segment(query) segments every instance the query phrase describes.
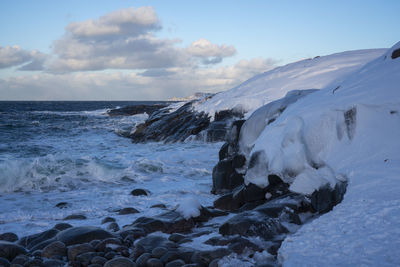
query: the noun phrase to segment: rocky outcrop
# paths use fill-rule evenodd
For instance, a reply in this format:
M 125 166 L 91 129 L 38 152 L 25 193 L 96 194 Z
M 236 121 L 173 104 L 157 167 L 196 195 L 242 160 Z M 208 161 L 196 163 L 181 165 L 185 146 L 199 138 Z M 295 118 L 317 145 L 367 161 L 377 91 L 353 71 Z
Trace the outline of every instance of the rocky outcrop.
M 150 115 L 154 112 L 166 107 L 171 103 L 168 102 L 164 102 L 166 103 L 154 103 L 137 105 L 127 106 L 110 110 L 106 113 L 110 116 L 131 116 L 133 115 L 146 113 Z
M 217 112 L 212 122 L 208 113 L 194 111 L 194 105 L 201 101 L 205 101 L 207 98 L 200 100 L 195 100 L 188 102 L 176 110 L 172 112 L 166 108 L 158 110 L 152 113 L 146 121 L 142 124 L 137 125 L 134 133 L 129 136 L 135 142 L 157 141 L 170 142 L 176 142 L 183 141 L 190 137 L 194 139 L 203 140 L 209 142 L 224 141 L 228 130 L 234 118 L 243 117 L 243 113 L 239 112 L 227 110 Z

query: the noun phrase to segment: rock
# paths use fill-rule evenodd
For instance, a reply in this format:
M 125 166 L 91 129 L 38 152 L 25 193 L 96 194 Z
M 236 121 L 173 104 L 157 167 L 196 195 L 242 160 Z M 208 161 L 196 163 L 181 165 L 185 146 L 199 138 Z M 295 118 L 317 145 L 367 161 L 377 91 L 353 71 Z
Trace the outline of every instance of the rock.
M 180 267 L 186 264 L 185 263 L 183 260 L 179 259 L 172 261 L 166 264 L 165 267 Z
M 243 192 L 243 199 L 245 203 L 255 201 L 261 200 L 265 200 L 265 190 L 261 188 L 254 184 L 250 183 L 248 185 L 244 186 L 242 190 Z
M 110 260 L 117 256 L 118 255 L 117 253 L 113 251 L 108 251 L 110 252 L 105 253 L 104 257 L 108 260 Z
M 18 236 L 16 234 L 9 232 L 5 232 L 7 233 L 0 234 L 0 240 L 12 242 L 14 242 L 18 240 Z
M 106 229 L 112 232 L 117 232 L 121 229 L 120 228 L 117 223 L 113 222 L 109 224 Z
M 76 260 L 80 262 L 82 266 L 88 266 L 91 262 L 92 259 L 96 256 L 100 256 L 100 253 L 98 252 L 85 252 L 87 253 L 78 254 L 80 255 L 76 256 Z
M 164 267 L 164 266 L 163 262 L 159 259 L 153 258 L 151 258 L 146 261 L 146 266 L 149 267 Z
M 160 259 L 158 258 L 160 258 L 168 252 L 168 251 L 169 250 L 164 247 L 157 247 L 153 249 L 151 253 L 152 255 L 152 257 Z
M 29 257 L 28 256 L 24 254 L 21 254 L 19 255 L 12 260 L 11 263 L 13 265 L 24 265 L 29 259 Z
M 129 259 L 127 258 L 121 257 L 117 257 L 113 259 L 108 261 L 104 264 L 104 267 L 136 267 L 137 265 Z
M 80 244 L 68 246 L 67 250 L 68 260 L 71 261 L 75 261 L 76 257 L 77 256 L 83 253 L 90 252 L 95 252 L 95 250 L 91 245 L 87 243 L 82 243 L 84 244 Z
M 235 168 L 241 168 L 245 165 L 246 161 L 246 157 L 244 155 L 240 154 L 237 154 L 233 157 L 232 162 L 232 167 Z
M 76 244 L 80 244 L 94 240 L 98 239 L 99 240 L 103 240 L 107 238 L 114 237 L 114 235 L 107 231 L 103 229 L 97 227 L 87 226 L 81 226 L 79 227 L 75 227 L 67 229 L 58 233 L 56 237 L 57 240 L 62 242 L 67 246 Z
M 325 213 L 331 210 L 336 205 L 341 202 L 346 191 L 347 183 L 345 182 L 338 182 L 333 189 L 328 185 L 321 187 L 320 189 L 313 192 L 310 198 L 311 200 L 311 205 L 316 212 L 321 213 Z
M 229 154 L 229 143 L 224 143 L 220 149 L 219 152 L 219 161 L 221 161 L 227 158 L 228 158 Z
M 61 261 L 63 260 L 51 259 L 44 259 L 42 263 L 44 267 L 61 267 L 65 266 L 65 262 Z
M 70 204 L 66 202 L 60 202 L 58 203 L 54 206 L 60 209 L 64 209 L 70 206 Z
M 218 209 L 224 210 L 231 211 L 235 210 L 241 207 L 242 203 L 241 202 L 237 202 L 233 200 L 233 193 L 231 192 L 226 194 L 225 194 L 215 200 L 213 206 Z
M 122 243 L 120 239 L 114 238 L 107 238 L 100 242 L 95 248 L 96 250 L 101 252 L 105 252 L 106 247 L 109 245 L 122 245 Z
M 183 218 L 181 214 L 175 211 L 169 211 L 162 214 L 156 217 L 158 218 L 141 217 L 137 219 L 133 222 L 131 226 L 140 228 L 144 229 L 148 233 L 153 233 L 151 232 L 161 231 L 165 233 L 176 233 L 174 232 L 184 233 L 188 232 L 194 227 L 195 223 L 192 219 L 187 219 Z
M 227 237 L 218 237 L 220 236 L 211 238 L 205 242 L 203 243 L 208 244 L 214 246 L 228 246 L 229 249 L 238 254 L 240 254 L 245 250 L 243 249 L 248 248 L 254 251 L 262 251 L 262 249 L 258 246 L 247 239 L 241 236 Z
M 201 266 L 209 266 L 209 265 L 213 260 L 222 258 L 228 255 L 232 252 L 228 249 L 224 248 L 219 248 L 214 250 L 208 251 L 199 251 L 194 253 L 192 257 L 192 262 L 199 264 Z
M 151 252 L 154 248 L 159 247 L 164 247 L 168 249 L 175 248 L 178 246 L 174 243 L 168 240 L 164 237 L 153 234 L 152 234 L 143 238 L 136 243 L 135 246 L 142 246 L 145 250 L 147 252 Z
M 0 241 L 0 257 L 5 258 L 10 261 L 11 261 L 17 256 L 21 254 L 27 254 L 27 252 L 23 247 L 13 243 L 6 241 Z
M 71 214 L 73 215 L 69 215 L 62 219 L 65 220 L 85 220 L 88 218 L 84 215 L 80 214 Z
M 0 266 L 3 267 L 8 267 L 10 266 L 10 262 L 5 258 L 0 257 Z
M 177 252 L 171 251 L 169 251 L 163 255 L 160 260 L 164 263 L 166 263 L 179 259 L 179 254 Z
M 133 115 L 146 113 L 150 115 L 154 112 L 163 108 L 167 107 L 170 103 L 159 103 L 155 104 L 151 104 L 145 105 L 147 104 L 139 105 L 127 106 L 110 110 L 106 113 L 110 116 L 131 116 Z
M 138 244 L 136 244 L 132 252 L 129 257 L 130 258 L 134 260 L 135 260 L 140 257 L 140 256 L 146 252 L 146 250 L 142 245 Z
M 41 249 L 49 243 L 43 243 L 50 240 L 58 234 L 60 232 L 56 229 L 45 230 L 44 232 L 28 236 L 21 238 L 18 242 L 18 244 L 23 246 L 33 251 L 37 249 Z
M 149 208 L 159 208 L 166 209 L 167 208 L 165 204 L 156 204 L 154 205 L 153 205 Z
M 280 234 L 287 233 L 288 231 L 280 222 L 278 219 L 269 217 L 261 214 L 261 213 L 253 211 L 247 211 L 236 215 L 230 219 L 220 226 L 219 231 L 220 235 L 235 235 L 237 234 L 241 236 L 258 236 L 266 240 L 270 240 L 279 235 Z
M 92 264 L 88 265 L 88 267 L 103 267 L 103 265 L 101 264 Z
M 395 50 L 392 52 L 391 58 L 393 59 L 397 59 L 396 58 L 400 57 L 400 48 Z
M 207 135 L 207 142 L 214 142 L 225 141 L 227 132 L 228 130 L 228 126 L 227 122 L 223 121 L 215 121 L 215 120 L 209 124 L 206 131 Z
M 41 255 L 43 257 L 47 258 L 51 258 L 54 256 L 66 256 L 67 254 L 67 249 L 64 243 L 63 243 L 59 241 L 57 241 L 50 243 L 50 244 L 43 248 Z
M 91 261 L 92 264 L 97 264 L 103 266 L 107 261 L 107 259 L 103 257 L 99 256 L 96 256 L 92 258 Z
M 151 258 L 151 254 L 149 253 L 143 253 L 142 255 L 138 257 L 136 261 L 137 267 L 146 267 L 147 265 L 147 260 Z
M 137 238 L 143 237 L 147 234 L 146 233 L 142 228 L 133 227 L 129 226 L 127 227 L 123 226 L 125 227 L 119 232 L 117 233 L 124 239 L 125 239 L 129 236 L 134 239 L 139 239 Z
M 139 213 L 140 212 L 136 209 L 131 207 L 126 207 L 128 208 L 124 208 L 120 210 L 118 214 L 120 215 L 124 215 L 131 214 Z
M 24 267 L 42 267 L 43 265 L 43 264 L 42 260 L 38 258 L 33 258 L 35 259 L 29 259 L 26 263 L 25 261 Z
M 117 221 L 113 218 L 111 217 L 108 217 L 104 218 L 101 222 L 101 224 L 103 224 L 111 222 L 115 222 Z
M 176 242 L 178 242 L 183 239 L 187 237 L 186 236 L 178 233 L 174 233 L 170 235 L 168 239 L 171 241 Z
M 137 188 L 139 189 L 136 189 L 132 190 L 130 194 L 134 196 L 142 196 L 142 195 L 146 196 L 150 195 L 150 192 L 148 190 Z
M 214 259 L 209 265 L 209 267 L 218 267 L 218 263 L 220 259 Z
M 60 231 L 62 231 L 69 228 L 73 227 L 73 226 L 67 223 L 60 223 L 58 224 L 57 224 L 52 228 Z
M 243 184 L 243 176 L 235 171 L 232 165 L 232 160 L 228 159 L 223 160 L 218 162 L 216 166 L 213 168 L 212 177 L 213 184 L 212 193 L 220 194 L 229 191 L 242 184 Z

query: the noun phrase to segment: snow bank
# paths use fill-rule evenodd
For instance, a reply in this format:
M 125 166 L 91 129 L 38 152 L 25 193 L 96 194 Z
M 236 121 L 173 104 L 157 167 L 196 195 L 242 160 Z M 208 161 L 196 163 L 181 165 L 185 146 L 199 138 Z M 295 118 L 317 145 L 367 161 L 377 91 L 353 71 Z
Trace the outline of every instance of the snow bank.
M 314 89 L 320 89 L 335 81 L 338 85 L 346 76 L 359 69 L 368 62 L 376 58 L 384 53 L 387 49 L 374 49 L 372 50 L 365 50 L 351 51 L 305 60 L 279 67 L 254 77 L 234 88 L 217 94 L 210 99 L 198 105 L 195 109 L 200 112 L 203 111 L 213 117 L 216 111 L 231 109 L 241 110 L 245 112 L 249 115 L 256 109 L 270 102 L 281 98 L 288 92 L 293 90 Z
M 276 120 L 272 122 L 259 134 L 258 138 L 242 136 L 240 141 L 244 146 L 242 150 L 247 151 L 250 159 L 249 167 L 245 179 L 262 187 L 268 185 L 268 174 L 275 173 L 291 184 L 290 190 L 310 195 L 314 190 L 326 185 L 334 186 L 337 180 L 348 179 L 347 191 L 343 201 L 330 212 L 304 226 L 294 235 L 284 241 L 279 252 L 279 257 L 284 266 L 344 266 L 363 265 L 386 266 L 399 265 L 400 237 L 400 113 L 400 58 L 391 59 L 392 52 L 400 47 L 400 41 L 391 49 L 352 74 L 336 86 L 338 81 L 291 104 Z M 266 119 L 269 109 L 265 108 L 253 113 Z

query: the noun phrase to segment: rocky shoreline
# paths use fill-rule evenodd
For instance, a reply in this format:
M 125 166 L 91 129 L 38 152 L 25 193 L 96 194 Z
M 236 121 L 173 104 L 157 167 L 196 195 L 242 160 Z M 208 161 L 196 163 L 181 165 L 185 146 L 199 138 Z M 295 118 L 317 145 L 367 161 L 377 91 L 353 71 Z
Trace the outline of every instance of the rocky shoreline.
M 183 141 L 189 138 L 210 141 L 226 141 L 219 153 L 219 161 L 212 171 L 213 187 L 210 192 L 220 195 L 211 207 L 197 207 L 198 211 L 195 215 L 185 216 L 177 209 L 167 210 L 164 205 L 153 206 L 163 211 L 157 216 L 138 218 L 128 225 L 119 225 L 115 218 L 105 217 L 101 222 L 104 227 L 81 226 L 75 227 L 71 224 L 63 222 L 44 232 L 19 238 L 15 233 L 0 233 L 0 266 L 8 267 L 35 266 L 113 267 L 124 266 L 152 267 L 159 266 L 218 266 L 218 262 L 234 259 L 239 259 L 251 266 L 279 266 L 278 251 L 283 240 L 298 229 L 303 224 L 329 211 L 342 200 L 346 189 L 346 182 L 337 184 L 335 188 L 324 187 L 308 195 L 297 194 L 289 191 L 289 185 L 276 175 L 269 175 L 267 187 L 261 188 L 253 184 L 244 184 L 244 174 L 247 168 L 251 167 L 254 155 L 248 164 L 246 157 L 239 153 L 238 145 L 241 127 L 244 123 L 243 114 L 232 111 L 223 111 L 215 114 L 214 121 L 210 122 L 210 116 L 192 111 L 197 100 L 187 103 L 173 112 L 169 112 L 166 107 L 158 106 L 153 109 L 144 106 L 135 108 L 134 112 L 152 111 L 146 122 L 136 127 L 136 132 L 130 136 L 134 142 L 155 141 L 174 142 Z M 121 215 L 136 214 L 140 212 L 131 206 L 117 211 Z M 87 218 L 81 214 L 73 214 L 64 218 L 65 221 L 82 220 Z M 137 188 L 130 193 L 134 196 L 147 195 L 150 190 Z M 57 208 L 68 208 L 68 202 L 57 203 Z M 115 111 L 112 115 L 121 115 L 121 112 Z

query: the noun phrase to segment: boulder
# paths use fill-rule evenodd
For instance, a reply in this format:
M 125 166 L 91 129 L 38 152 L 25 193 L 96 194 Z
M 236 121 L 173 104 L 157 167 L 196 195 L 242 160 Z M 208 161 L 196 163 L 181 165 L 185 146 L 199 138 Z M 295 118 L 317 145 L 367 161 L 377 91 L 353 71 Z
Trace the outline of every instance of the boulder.
M 127 258 L 121 257 L 117 257 L 108 261 L 104 264 L 104 267 L 136 267 L 137 265 L 131 260 Z
M 266 240 L 271 240 L 275 237 L 288 231 L 280 222 L 278 218 L 271 218 L 260 213 L 255 211 L 247 211 L 236 215 L 221 225 L 219 229 L 219 233 L 224 236 L 229 235 L 235 235 L 237 234 L 241 236 L 257 236 L 262 238 Z
M 89 252 L 95 252 L 95 250 L 91 245 L 87 243 L 82 243 L 84 244 L 80 244 L 68 246 L 67 250 L 68 260 L 71 261 L 75 261 L 76 257 L 81 254 Z
M 8 261 L 12 261 L 15 257 L 21 254 L 27 254 L 27 251 L 22 246 L 15 244 L 11 242 L 5 241 L 0 241 L 0 257 L 7 259 Z
M 150 195 L 150 192 L 147 190 L 138 188 L 133 190 L 132 190 L 130 194 L 134 196 L 139 196 L 143 195 L 146 196 Z
M 121 215 L 125 215 L 138 213 L 140 212 L 136 209 L 131 207 L 126 207 L 128 208 L 124 208 L 120 210 L 119 210 L 118 214 Z
M 18 244 L 23 246 L 33 251 L 37 249 L 41 249 L 43 248 L 51 242 L 52 242 L 54 237 L 59 233 L 59 230 L 55 229 L 45 230 L 44 232 L 32 235 L 21 238 L 18 242 Z
M 0 234 L 0 240 L 12 242 L 14 242 L 18 240 L 18 236 L 16 234 L 9 232 L 5 232 L 7 233 Z
M 115 218 L 109 217 L 105 217 L 101 222 L 101 224 L 103 224 L 111 222 L 116 222 Z
M 96 239 L 101 240 L 112 237 L 114 237 L 115 236 L 111 233 L 103 229 L 97 227 L 87 226 L 81 226 L 79 227 L 73 227 L 65 230 L 58 233 L 56 237 L 56 240 L 63 242 L 67 246 L 76 244 L 80 244 L 84 243 L 89 242 Z
M 73 215 L 69 215 L 62 219 L 65 220 L 85 220 L 88 218 L 85 215 L 81 214 L 71 214 Z
M 395 50 L 392 52 L 391 58 L 393 59 L 397 59 L 396 58 L 400 57 L 400 48 Z
M 216 166 L 213 168 L 212 177 L 213 184 L 212 193 L 220 194 L 225 192 L 230 191 L 243 183 L 243 175 L 236 172 L 232 165 L 232 160 L 228 159 L 223 160 L 218 162 Z
M 41 255 L 43 257 L 47 258 L 51 258 L 54 256 L 66 256 L 67 254 L 67 249 L 64 243 L 63 243 L 59 241 L 57 241 L 50 243 L 50 244 L 43 248 Z

